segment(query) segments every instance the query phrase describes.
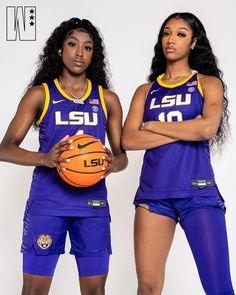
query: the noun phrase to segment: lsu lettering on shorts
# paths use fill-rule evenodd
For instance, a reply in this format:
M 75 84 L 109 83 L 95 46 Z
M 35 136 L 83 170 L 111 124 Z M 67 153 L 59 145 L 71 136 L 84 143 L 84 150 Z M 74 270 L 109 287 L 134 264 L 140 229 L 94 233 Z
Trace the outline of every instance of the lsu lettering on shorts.
M 71 245 L 70 253 L 75 256 L 79 274 L 81 276 L 94 276 L 108 273 L 109 265 L 109 257 L 111 253 L 110 230 L 110 217 L 66 217 L 35 215 L 26 214 L 24 218 L 23 240 L 22 242 L 21 251 L 23 254 L 23 272 L 29 274 L 47 276 L 53 276 L 59 256 L 65 252 L 65 244 L 67 231 L 69 234 Z

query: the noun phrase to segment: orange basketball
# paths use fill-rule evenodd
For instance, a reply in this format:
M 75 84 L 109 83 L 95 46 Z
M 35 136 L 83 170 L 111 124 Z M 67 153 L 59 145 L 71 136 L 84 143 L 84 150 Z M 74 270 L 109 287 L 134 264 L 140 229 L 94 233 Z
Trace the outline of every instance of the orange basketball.
M 108 165 L 108 162 L 102 157 L 107 156 L 105 148 L 101 142 L 96 138 L 92 136 L 85 134 L 80 135 L 75 135 L 68 138 L 67 140 L 74 140 L 69 146 L 70 150 L 65 151 L 61 153 L 60 157 L 67 159 L 68 162 L 61 162 L 57 169 L 59 174 L 64 181 L 73 186 L 80 187 L 87 187 L 95 184 L 106 174 L 105 169 Z

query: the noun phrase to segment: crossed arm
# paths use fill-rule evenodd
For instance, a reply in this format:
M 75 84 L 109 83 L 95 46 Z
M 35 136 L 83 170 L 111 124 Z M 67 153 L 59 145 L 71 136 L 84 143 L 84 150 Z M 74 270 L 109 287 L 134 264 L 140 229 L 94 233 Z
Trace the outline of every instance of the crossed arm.
M 221 81 L 216 77 L 200 75 L 202 90 L 203 88 L 204 100 L 203 113 L 194 119 L 180 122 L 167 122 L 151 121 L 142 126 L 145 101 L 148 92 L 151 86 L 150 83 L 140 86 L 136 91 L 132 100 L 130 108 L 124 127 L 122 139 L 122 142 L 125 149 L 130 150 L 148 149 L 157 147 L 180 140 L 191 141 L 198 141 L 212 138 L 216 133 L 220 123 L 222 110 L 223 87 Z

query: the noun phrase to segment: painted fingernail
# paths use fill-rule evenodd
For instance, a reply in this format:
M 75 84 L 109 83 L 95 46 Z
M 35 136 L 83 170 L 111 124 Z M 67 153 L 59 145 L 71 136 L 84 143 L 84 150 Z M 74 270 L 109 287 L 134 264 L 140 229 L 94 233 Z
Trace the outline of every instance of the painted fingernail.
M 105 176 L 101 176 L 101 179 L 105 178 L 103 177 Z
M 72 149 L 75 147 L 71 146 L 69 148 L 70 150 L 74 150 Z
M 106 168 L 104 167 L 102 167 L 103 172 Z
M 105 149 L 106 148 L 103 144 L 103 148 Z
M 105 158 L 105 156 L 102 156 L 103 161 Z
M 69 140 L 69 143 L 72 143 L 73 141 L 74 140 Z
M 66 163 L 67 161 L 69 164 L 70 160 L 71 159 L 66 159 Z
M 66 168 L 62 168 L 63 171 L 66 171 Z

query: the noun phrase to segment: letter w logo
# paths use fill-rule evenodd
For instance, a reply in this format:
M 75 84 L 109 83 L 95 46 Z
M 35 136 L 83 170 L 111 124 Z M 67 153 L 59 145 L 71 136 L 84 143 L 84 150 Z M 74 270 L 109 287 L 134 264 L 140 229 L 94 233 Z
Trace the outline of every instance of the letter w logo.
M 20 41 L 35 41 L 36 39 L 36 7 L 34 6 L 7 6 L 6 9 L 6 40 L 9 41 L 16 41 L 17 39 Z

